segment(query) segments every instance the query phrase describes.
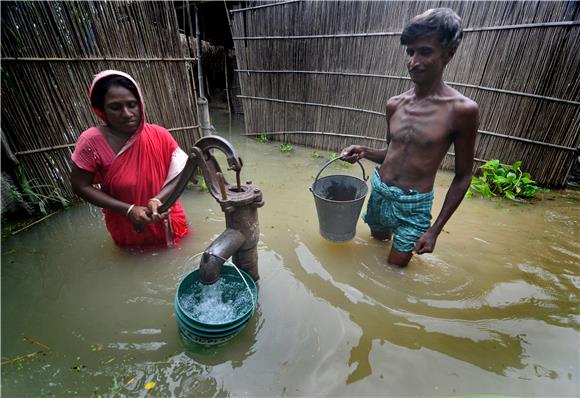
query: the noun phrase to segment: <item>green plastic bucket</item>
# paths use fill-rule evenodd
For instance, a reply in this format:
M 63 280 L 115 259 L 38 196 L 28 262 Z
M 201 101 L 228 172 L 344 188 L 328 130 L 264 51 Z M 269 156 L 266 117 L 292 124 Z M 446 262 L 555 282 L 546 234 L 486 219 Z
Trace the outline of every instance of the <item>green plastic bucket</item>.
M 220 279 L 213 285 L 203 285 L 199 279 L 199 269 L 192 271 L 180 282 L 176 292 L 174 307 L 176 317 L 181 334 L 187 340 L 206 345 L 217 344 L 228 340 L 233 337 L 246 326 L 254 312 L 258 294 L 257 287 L 251 276 L 242 270 L 238 271 L 231 262 L 226 262 L 222 268 Z

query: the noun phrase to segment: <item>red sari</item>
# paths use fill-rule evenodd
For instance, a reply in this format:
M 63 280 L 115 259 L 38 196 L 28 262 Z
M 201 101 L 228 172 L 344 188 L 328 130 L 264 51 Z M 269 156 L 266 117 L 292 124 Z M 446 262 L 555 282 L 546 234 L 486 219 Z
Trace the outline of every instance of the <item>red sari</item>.
M 71 159 L 80 168 L 94 174 L 93 184 L 101 184 L 102 191 L 110 196 L 126 203 L 146 207 L 149 200 L 159 193 L 163 187 L 176 172 L 174 164 L 183 162 L 184 153 L 167 130 L 157 125 L 145 123 L 144 113 L 142 112 L 142 121 L 138 129 L 119 152 L 115 154 L 104 136 L 98 128 L 91 128 L 82 133 L 76 145 Z M 171 246 L 188 233 L 186 215 L 179 200 L 171 207 L 169 219 L 165 222 L 139 225 L 140 232 L 126 215 L 103 208 L 106 226 L 116 244 L 120 246 L 148 246 L 152 245 Z M 124 74 L 114 71 L 106 71 L 95 78 L 95 82 L 100 78 L 112 74 Z M 145 108 L 141 99 L 141 109 Z M 103 116 L 96 110 L 97 115 Z

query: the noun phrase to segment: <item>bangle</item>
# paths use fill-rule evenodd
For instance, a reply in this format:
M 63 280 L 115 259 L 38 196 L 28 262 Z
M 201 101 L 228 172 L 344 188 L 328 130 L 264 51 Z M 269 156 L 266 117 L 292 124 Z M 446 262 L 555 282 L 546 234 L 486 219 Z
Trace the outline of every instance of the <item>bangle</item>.
M 128 217 L 130 213 L 135 206 L 135 204 L 131 204 L 128 209 L 126 213 L 127 218 Z
M 162 205 L 162 201 L 159 199 L 155 197 L 152 198 L 148 200 L 150 201 L 154 201 L 158 203 L 160 205 Z

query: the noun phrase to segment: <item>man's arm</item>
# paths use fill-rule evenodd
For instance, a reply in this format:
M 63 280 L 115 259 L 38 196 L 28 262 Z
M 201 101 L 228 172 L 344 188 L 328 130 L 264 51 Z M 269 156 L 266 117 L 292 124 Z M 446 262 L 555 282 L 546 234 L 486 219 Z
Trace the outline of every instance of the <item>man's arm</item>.
M 429 253 L 433 251 L 438 236 L 463 199 L 469 187 L 471 179 L 474 159 L 475 141 L 479 120 L 479 108 L 475 102 L 469 100 L 457 107 L 456 111 L 454 135 L 453 139 L 455 155 L 455 175 L 446 196 L 441 210 L 436 220 L 431 227 L 415 244 L 414 252 L 417 254 Z
M 387 147 L 379 150 L 359 145 L 352 145 L 344 149 L 341 153 L 341 159 L 351 163 L 353 163 L 361 159 L 365 158 L 381 165 L 386 157 L 388 146 L 390 143 L 390 132 L 389 123 L 391 115 L 394 113 L 396 106 L 392 98 L 387 103 L 386 110 L 387 132 L 386 130 L 387 143 Z

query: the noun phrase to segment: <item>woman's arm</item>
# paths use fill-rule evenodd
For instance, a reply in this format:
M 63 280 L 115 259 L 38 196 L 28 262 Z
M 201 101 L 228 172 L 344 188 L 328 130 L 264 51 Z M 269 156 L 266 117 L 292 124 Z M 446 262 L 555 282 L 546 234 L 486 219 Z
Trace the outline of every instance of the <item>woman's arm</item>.
M 73 192 L 88 202 L 97 206 L 122 214 L 126 214 L 133 223 L 138 224 L 146 224 L 152 222 L 152 219 L 147 215 L 148 209 L 142 206 L 136 206 L 130 207 L 135 204 L 122 202 L 114 198 L 94 187 L 92 183 L 94 177 L 93 173 L 84 170 L 73 164 L 72 166 L 71 181 Z

